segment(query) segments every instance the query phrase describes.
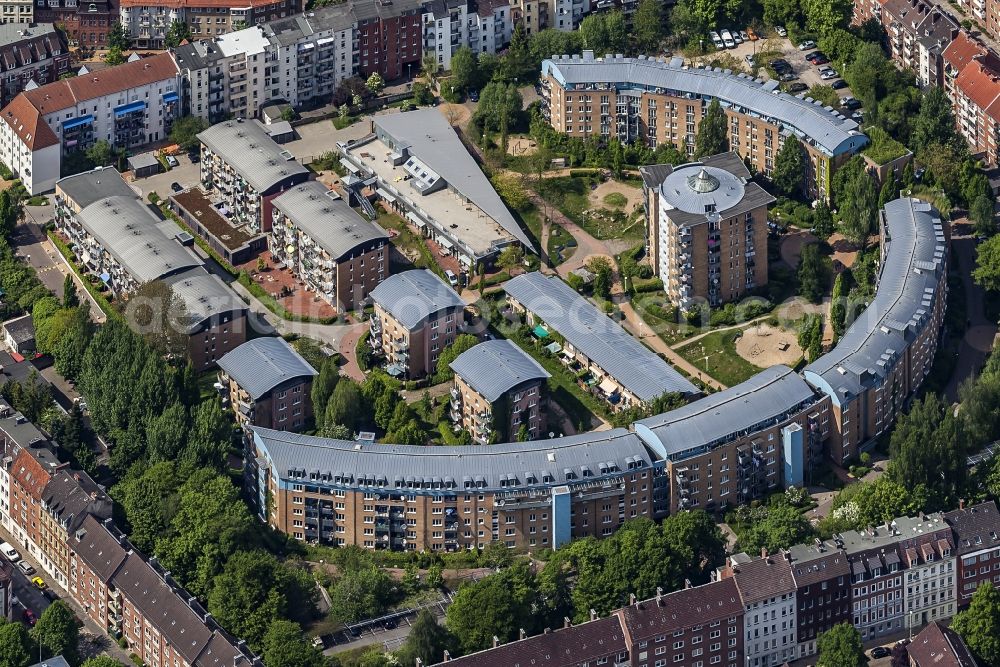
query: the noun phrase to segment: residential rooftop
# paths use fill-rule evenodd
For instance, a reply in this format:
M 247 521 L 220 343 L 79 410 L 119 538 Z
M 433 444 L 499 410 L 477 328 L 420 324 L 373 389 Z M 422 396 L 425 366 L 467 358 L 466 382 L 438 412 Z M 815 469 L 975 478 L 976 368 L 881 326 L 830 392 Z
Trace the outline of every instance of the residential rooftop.
M 462 309 L 466 305 L 457 292 L 428 269 L 414 269 L 390 276 L 380 283 L 370 294 L 372 301 L 383 308 L 397 321 L 408 330 L 412 330 L 436 314 L 449 309 Z
M 171 198 L 210 233 L 220 243 L 230 250 L 234 251 L 242 248 L 261 235 L 250 232 L 247 224 L 234 225 L 232 221 L 224 216 L 201 188 L 193 188 L 170 196 Z
M 388 240 L 388 235 L 379 225 L 363 218 L 334 190 L 329 190 L 319 181 L 306 181 L 287 190 L 273 200 L 273 207 L 281 212 L 299 229 L 337 261 L 358 248 L 379 240 Z
M 699 390 L 676 370 L 647 348 L 556 276 L 548 277 L 536 272 L 519 275 L 504 285 L 506 293 L 546 323 L 570 344 L 642 401 L 649 401 L 669 392 L 678 392 L 690 395 L 698 394 Z
M 460 354 L 450 365 L 454 373 L 492 404 L 504 394 L 518 386 L 530 381 L 547 379 L 551 376 L 540 364 L 511 341 L 506 339 L 496 339 L 480 343 Z
M 937 621 L 932 621 L 911 640 L 906 648 L 911 663 L 916 667 L 977 667 L 977 662 L 960 636 Z
M 281 148 L 258 123 L 252 121 L 230 120 L 212 126 L 197 135 L 203 144 L 227 163 L 257 192 L 266 192 L 288 178 L 294 176 L 308 176 L 308 170 L 295 160 L 291 153 Z
M 161 279 L 185 305 L 187 319 L 185 323 L 189 334 L 197 332 L 207 323 L 224 314 L 241 315 L 247 310 L 247 306 L 237 294 L 216 275 L 208 272 L 203 266 L 197 266 Z
M 724 106 L 757 115 L 782 127 L 832 157 L 858 149 L 868 141 L 856 124 L 831 108 L 805 98 L 790 95 L 779 90 L 777 80 L 765 81 L 719 68 L 700 68 L 687 66 L 683 58 L 675 57 L 669 60 L 643 57 L 627 58 L 617 54 L 595 59 L 593 51 L 585 51 L 582 55 L 555 56 L 542 62 L 542 76 L 550 75 L 569 90 L 583 90 L 592 85 L 606 85 L 620 91 L 632 90 L 666 92 L 682 97 L 692 95 L 706 99 L 716 98 Z
M 247 341 L 223 356 L 218 362 L 220 368 L 256 401 L 281 384 L 291 379 L 316 376 L 317 372 L 290 344 L 280 337 L 262 337 Z

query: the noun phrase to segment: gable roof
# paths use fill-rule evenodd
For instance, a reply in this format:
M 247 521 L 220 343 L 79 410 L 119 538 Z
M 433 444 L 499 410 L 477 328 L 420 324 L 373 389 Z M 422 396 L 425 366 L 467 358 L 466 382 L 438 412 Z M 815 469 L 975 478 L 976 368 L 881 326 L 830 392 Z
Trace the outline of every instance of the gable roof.
M 217 363 L 230 377 L 256 401 L 281 383 L 294 378 L 316 376 L 318 372 L 281 337 L 262 337 L 247 341 L 224 355 Z
M 380 283 L 370 294 L 372 300 L 392 315 L 400 324 L 408 329 L 412 329 L 441 311 L 448 309 L 461 309 L 466 305 L 457 292 L 428 269 L 414 269 L 390 276 Z
M 945 513 L 944 518 L 954 531 L 957 555 L 961 555 L 1000 547 L 1000 513 L 995 502 L 991 500 Z
M 974 38 L 965 30 L 961 30 L 956 37 L 943 51 L 942 58 L 948 67 L 957 72 L 961 72 L 965 66 L 978 57 L 986 55 L 989 51 L 987 47 Z
M 545 380 L 551 376 L 541 365 L 511 341 L 506 339 L 496 339 L 477 344 L 457 357 L 450 365 L 453 371 L 488 401 L 492 403 L 505 393 L 523 383 L 533 380 Z
M 770 555 L 766 557 L 736 564 L 732 568 L 732 577 L 735 581 L 744 605 L 748 605 L 777 596 L 795 592 L 796 586 L 792 573 L 791 564 L 779 555 Z
M 128 552 L 104 524 L 89 514 L 83 520 L 78 528 L 69 538 L 68 543 L 71 551 L 103 582 L 108 582 L 128 556 Z
M 1000 98 L 1000 72 L 989 69 L 977 60 L 964 67 L 953 85 L 974 104 L 995 120 L 1000 121 L 1000 113 L 995 105 Z
M 977 663 L 969 650 L 959 635 L 949 628 L 943 627 L 938 621 L 933 621 L 924 628 L 907 646 L 907 653 L 916 667 L 976 667 Z
M 707 624 L 713 621 L 741 615 L 744 611 L 737 586 L 733 579 L 728 578 L 711 582 L 700 586 L 682 589 L 662 596 L 659 600 L 654 598 L 623 607 L 618 611 L 633 642 L 657 635 L 671 633 L 676 630 Z

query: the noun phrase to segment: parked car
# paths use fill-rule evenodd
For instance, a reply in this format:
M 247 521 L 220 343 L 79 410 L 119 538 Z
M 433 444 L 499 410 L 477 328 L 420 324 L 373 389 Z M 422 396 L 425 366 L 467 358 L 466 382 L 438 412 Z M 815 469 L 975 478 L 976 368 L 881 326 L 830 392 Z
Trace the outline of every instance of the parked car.
M 20 555 L 13 546 L 6 542 L 0 543 L 0 553 L 12 563 L 14 563 L 20 560 Z
M 731 31 L 732 38 L 736 45 L 740 44 L 744 41 L 738 30 Z
M 817 58 L 812 61 L 812 64 L 816 66 L 824 65 L 829 63 L 829 60 L 824 56 L 820 56 L 822 57 Z
M 727 30 L 723 29 L 720 34 L 723 43 L 726 48 L 735 48 L 735 42 L 732 37 L 731 33 Z
M 189 161 L 194 164 L 198 163 L 200 160 L 200 156 L 198 150 L 191 150 L 188 154 Z
M 166 156 L 166 160 L 168 164 L 171 168 L 175 168 L 179 166 L 179 162 L 176 157 L 171 155 Z
M 36 587 L 39 590 L 43 590 L 47 588 L 47 586 L 45 582 L 42 578 L 38 576 L 34 576 L 31 580 L 32 585 Z
M 750 41 L 749 33 L 746 31 L 740 31 L 739 34 L 740 38 L 743 42 Z
M 445 271 L 446 276 L 450 285 L 454 287 L 458 285 L 458 280 L 457 276 L 454 272 L 449 269 Z
M 30 609 L 25 609 L 22 614 L 22 620 L 28 625 L 32 627 L 36 625 L 38 619 L 35 613 Z
M 720 49 L 724 48 L 724 44 L 719 34 L 715 31 L 711 31 L 709 35 L 711 40 L 714 44 L 715 48 Z
M 35 574 L 36 570 L 30 564 L 25 561 L 21 560 L 17 564 L 18 569 L 26 576 L 30 576 Z
M 821 79 L 826 80 L 831 80 L 838 77 L 839 75 L 835 70 L 829 69 L 821 72 Z
M 782 26 L 775 26 L 774 29 L 780 37 L 787 37 L 787 30 Z
M 755 56 L 748 54 L 744 56 L 745 63 L 746 62 L 749 66 L 754 67 L 756 64 Z
M 804 91 L 808 89 L 807 85 L 801 82 L 793 83 L 786 88 L 789 93 L 798 93 Z
M 850 96 L 848 96 L 841 99 L 841 106 L 850 110 L 855 111 L 861 108 L 862 105 L 860 101 Z
M 171 190 L 176 193 L 182 192 L 184 188 L 177 182 L 172 182 L 170 185 Z
M 827 60 L 826 56 L 823 52 L 819 51 L 815 51 L 805 56 L 805 58 L 807 61 L 815 63 L 816 60 L 822 59 Z
M 863 123 L 864 119 L 863 113 L 860 111 L 856 111 L 851 114 L 850 118 L 859 124 Z
M 473 90 L 469 92 L 468 96 L 471 102 L 478 102 L 479 100 L 479 93 L 477 90 Z
M 842 79 L 838 79 L 830 84 L 830 85 L 834 90 L 838 90 L 843 89 L 847 87 L 847 83 Z
M 871 650 L 871 657 L 874 659 L 878 659 L 888 657 L 891 655 L 891 650 L 885 647 L 881 646 L 877 646 Z
M 797 48 L 801 51 L 805 51 L 810 50 L 816 48 L 816 43 L 812 40 L 806 40 L 799 44 Z
M 798 78 L 797 75 L 792 72 L 787 72 L 780 75 L 780 81 L 787 82 L 792 81 Z
M 746 31 L 749 41 L 758 41 L 759 37 L 752 27 L 748 27 Z

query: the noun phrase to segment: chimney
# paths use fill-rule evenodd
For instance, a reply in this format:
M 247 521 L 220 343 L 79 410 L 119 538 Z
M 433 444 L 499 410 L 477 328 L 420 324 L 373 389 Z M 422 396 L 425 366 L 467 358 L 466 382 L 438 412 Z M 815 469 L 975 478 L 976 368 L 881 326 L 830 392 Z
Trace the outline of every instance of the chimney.
M 450 653 L 446 648 L 443 653 L 443 658 L 444 662 L 448 662 L 451 658 Z
M 543 634 L 547 635 L 551 633 L 551 629 L 549 627 L 545 627 L 547 628 L 544 628 Z
M 656 592 L 656 601 L 658 606 L 661 606 L 662 602 L 663 595 L 663 591 L 662 587 L 657 587 Z
M 525 631 L 522 627 L 519 630 L 519 640 L 525 640 L 527 636 Z
M 591 621 L 597 620 L 598 619 L 598 615 L 596 611 L 594 609 L 590 609 L 589 612 L 589 617 Z
M 571 627 L 571 622 L 569 618 L 570 617 L 564 617 L 564 623 L 563 628 L 567 628 Z
M 761 559 L 767 559 L 768 555 L 768 551 L 765 547 L 761 547 Z
M 692 586 L 690 579 L 686 578 L 685 577 L 684 584 L 684 588 L 689 590 Z
M 634 593 L 630 593 L 629 596 L 629 606 L 631 606 L 636 605 L 637 599 L 636 601 L 636 597 Z
M 959 510 L 964 509 L 965 502 L 964 498 L 963 498 L 959 500 Z
M 416 657 L 415 660 L 415 667 L 423 667 L 422 659 L 420 657 Z
M 492 646 L 493 648 L 497 648 L 500 644 L 500 640 L 499 639 L 495 634 L 492 639 Z

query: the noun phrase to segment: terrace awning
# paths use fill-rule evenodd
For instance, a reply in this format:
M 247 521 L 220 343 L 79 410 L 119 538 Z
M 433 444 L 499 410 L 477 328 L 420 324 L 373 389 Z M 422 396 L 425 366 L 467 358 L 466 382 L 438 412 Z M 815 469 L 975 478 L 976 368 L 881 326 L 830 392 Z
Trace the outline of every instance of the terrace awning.
M 618 391 L 618 387 L 616 383 L 610 378 L 605 377 L 600 383 L 599 387 L 602 392 L 609 396 L 612 395 Z
M 64 130 L 72 129 L 87 124 L 91 124 L 93 121 L 93 116 L 88 114 L 89 115 L 82 116 L 69 120 L 63 122 L 62 126 Z
M 405 217 L 409 220 L 419 228 L 426 227 L 426 223 L 422 220 L 415 214 L 411 211 L 408 211 Z
M 173 91 L 163 94 L 162 99 L 163 103 L 168 104 L 177 102 L 179 99 L 178 93 Z
M 116 107 L 114 110 L 115 116 L 118 117 L 137 111 L 144 111 L 146 107 L 146 101 L 138 101 Z
M 390 203 L 395 203 L 396 198 L 387 191 L 382 188 L 376 188 L 376 194 L 384 200 Z
M 443 237 L 439 237 L 437 240 L 440 245 L 444 248 L 450 250 L 454 247 L 453 243 L 449 240 Z
M 536 337 L 541 338 L 545 338 L 549 336 L 549 332 L 545 328 L 540 325 L 536 325 L 532 331 Z

